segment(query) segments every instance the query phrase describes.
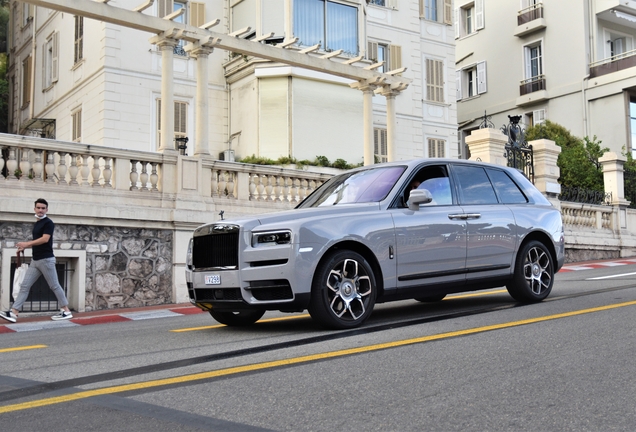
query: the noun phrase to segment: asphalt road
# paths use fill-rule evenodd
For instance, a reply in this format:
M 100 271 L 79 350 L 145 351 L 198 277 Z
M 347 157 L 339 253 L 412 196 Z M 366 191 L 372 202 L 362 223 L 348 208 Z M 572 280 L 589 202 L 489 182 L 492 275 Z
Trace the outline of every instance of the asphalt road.
M 0 425 L 11 431 L 266 431 L 457 431 L 569 431 L 633 431 L 636 424 L 636 329 L 636 264 L 558 274 L 551 297 L 539 304 L 520 306 L 502 289 L 454 296 L 433 305 L 409 301 L 378 305 L 370 320 L 359 330 L 338 332 L 321 330 L 305 314 L 268 313 L 258 324 L 247 328 L 230 328 L 218 325 L 206 314 L 86 326 L 64 327 L 0 335 Z

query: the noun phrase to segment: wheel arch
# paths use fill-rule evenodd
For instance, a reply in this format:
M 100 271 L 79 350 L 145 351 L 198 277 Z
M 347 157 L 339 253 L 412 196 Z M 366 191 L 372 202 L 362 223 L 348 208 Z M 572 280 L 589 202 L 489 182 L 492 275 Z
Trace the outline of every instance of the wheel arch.
M 377 293 L 378 297 L 382 295 L 384 291 L 384 285 L 383 274 L 378 260 L 374 253 L 365 245 L 359 242 L 351 240 L 345 240 L 333 245 L 327 250 L 325 252 L 320 259 L 315 268 L 312 277 L 312 281 L 315 279 L 317 270 L 321 265 L 333 251 L 342 250 L 349 250 L 357 253 L 364 257 L 371 267 L 376 281 Z
M 556 267 L 557 263 L 557 253 L 554 244 L 549 235 L 543 232 L 539 231 L 533 231 L 524 237 L 524 238 L 519 246 L 518 251 L 520 252 L 526 244 L 534 240 L 538 241 L 545 245 L 549 252 L 553 262 Z M 516 261 L 519 257 L 518 252 L 516 257 L 515 255 L 515 264 L 516 266 Z M 515 268 L 514 264 L 512 268 Z

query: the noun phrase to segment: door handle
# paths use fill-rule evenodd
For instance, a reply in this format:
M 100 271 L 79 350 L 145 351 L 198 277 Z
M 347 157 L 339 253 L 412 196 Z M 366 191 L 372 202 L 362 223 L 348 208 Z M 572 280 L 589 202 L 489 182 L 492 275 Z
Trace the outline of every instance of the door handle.
M 463 213 L 461 214 L 450 214 L 449 213 L 448 218 L 452 220 L 460 220 L 477 219 L 481 217 L 481 214 L 477 213 Z

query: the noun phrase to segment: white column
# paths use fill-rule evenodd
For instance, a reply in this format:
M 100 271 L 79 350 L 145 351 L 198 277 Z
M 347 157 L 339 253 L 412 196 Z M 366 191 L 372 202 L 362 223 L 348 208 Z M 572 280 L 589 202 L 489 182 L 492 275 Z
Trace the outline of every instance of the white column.
M 378 93 L 386 98 L 387 116 L 387 156 L 388 162 L 396 161 L 396 147 L 395 143 L 396 139 L 396 117 L 395 100 L 400 91 L 391 90 L 390 86 L 384 86 L 376 91 Z
M 197 86 L 195 111 L 195 132 L 194 155 L 210 155 L 209 144 L 209 128 L 208 89 L 208 63 L 209 55 L 214 49 L 190 44 L 184 48 L 193 57 L 197 59 Z
M 162 56 L 162 74 L 161 97 L 161 140 L 158 151 L 162 153 L 167 153 L 176 152 L 174 140 L 174 91 L 173 87 L 174 75 L 173 65 L 174 53 L 174 48 L 178 45 L 178 40 L 161 35 L 149 39 L 151 43 L 155 44 L 160 48 Z
M 373 129 L 373 113 L 372 98 L 376 86 L 363 82 L 349 84 L 351 87 L 363 91 L 363 129 L 364 151 L 364 165 L 366 166 L 374 164 L 374 152 Z

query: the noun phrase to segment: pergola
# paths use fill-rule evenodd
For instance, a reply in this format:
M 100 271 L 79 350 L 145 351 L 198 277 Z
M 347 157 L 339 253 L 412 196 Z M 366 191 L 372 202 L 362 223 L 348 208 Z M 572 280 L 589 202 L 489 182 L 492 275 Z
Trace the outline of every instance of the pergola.
M 209 54 L 216 48 L 330 74 L 355 81 L 350 87 L 363 91 L 364 139 L 364 165 L 374 164 L 373 122 L 372 115 L 372 97 L 374 92 L 387 98 L 387 148 L 389 161 L 395 160 L 395 97 L 409 85 L 410 81 L 398 75 L 404 72 L 405 68 L 382 73 L 376 71 L 384 62 L 361 67 L 353 65 L 362 60 L 363 56 L 347 59 L 340 58 L 341 50 L 321 55 L 317 53 L 319 45 L 301 49 L 288 49 L 298 41 L 289 38 L 279 45 L 270 45 L 263 43 L 271 34 L 259 35 L 250 41 L 241 37 L 252 30 L 247 28 L 227 34 L 209 30 L 219 23 L 219 18 L 198 27 L 172 21 L 184 11 L 177 11 L 162 18 L 143 14 L 145 10 L 153 5 L 154 0 L 148 0 L 131 10 L 108 5 L 109 0 L 22 0 L 30 4 L 152 33 L 150 43 L 157 45 L 162 54 L 161 118 L 162 130 L 159 152 L 173 152 L 174 128 L 173 63 L 174 49 L 182 39 L 188 42 L 184 48 L 192 57 L 197 59 L 197 102 L 195 108 L 196 129 L 195 134 L 195 155 L 210 154 L 207 145 L 208 130 L 207 83 Z M 286 9 L 291 10 L 291 0 L 286 0 Z

